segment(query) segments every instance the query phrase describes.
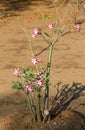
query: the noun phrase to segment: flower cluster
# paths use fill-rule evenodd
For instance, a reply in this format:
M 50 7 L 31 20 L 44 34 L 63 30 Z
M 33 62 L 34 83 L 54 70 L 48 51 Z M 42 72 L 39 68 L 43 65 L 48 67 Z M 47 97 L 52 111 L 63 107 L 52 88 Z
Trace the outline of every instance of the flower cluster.
M 24 69 L 26 68 L 16 68 L 18 67 L 14 68 L 13 74 L 17 77 L 19 77 L 20 80 L 18 81 L 24 81 L 22 84 L 23 88 L 28 92 L 30 92 L 28 93 L 32 92 L 38 88 L 39 89 L 41 89 L 44 83 L 44 71 L 45 70 L 41 69 L 36 73 L 33 71 L 29 69 L 29 70 Z M 41 60 L 41 58 L 31 58 L 31 61 L 34 65 L 40 62 Z
M 39 79 L 43 78 L 44 72 L 42 69 L 39 73 L 38 71 L 37 78 L 38 79 Z
M 37 79 L 36 83 L 38 86 L 42 86 L 44 82 L 43 83 L 44 71 L 42 70 L 40 71 L 39 71 L 36 77 Z

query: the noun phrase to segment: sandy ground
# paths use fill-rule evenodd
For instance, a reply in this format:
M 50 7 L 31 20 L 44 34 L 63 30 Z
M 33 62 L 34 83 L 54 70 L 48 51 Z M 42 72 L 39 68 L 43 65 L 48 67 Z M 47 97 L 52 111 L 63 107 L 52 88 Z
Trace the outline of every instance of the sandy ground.
M 13 10 L 12 9 L 11 14 L 9 10 L 7 13 L 3 13 L 3 8 L 7 8 L 0 5 L 2 12 L 0 22 L 0 75 L 1 73 L 0 80 L 0 118 L 1 126 L 0 130 L 7 130 L 9 129 L 5 127 L 4 118 L 8 119 L 8 116 L 19 109 L 23 110 L 24 111 L 25 100 L 25 96 L 15 90 L 11 89 L 11 84 L 14 79 L 13 72 L 13 68 L 16 66 L 24 65 L 25 66 L 31 66 L 31 64 L 29 61 L 31 55 L 29 47 L 28 42 L 22 28 L 22 24 L 20 20 L 19 21 L 20 16 L 22 16 L 24 20 L 23 20 L 28 31 L 31 35 L 33 27 L 38 24 L 40 26 L 44 29 L 45 28 L 43 23 L 44 22 L 40 20 L 40 15 L 39 17 L 40 12 L 43 12 L 48 15 L 52 15 L 56 14 L 54 8 L 49 8 L 49 6 L 47 3 L 33 1 L 30 5 L 26 5 L 26 9 L 20 10 L 15 12 L 15 15 Z M 57 44 L 55 45 L 54 49 L 52 66 L 51 73 L 51 80 L 54 82 L 62 82 L 62 84 L 72 84 L 72 81 L 82 83 L 80 84 L 85 85 L 85 24 L 84 21 L 81 25 L 81 31 L 75 33 L 69 34 L 59 40 Z M 33 42 L 33 46 L 36 53 L 38 52 L 46 46 L 42 40 L 41 42 L 39 38 L 36 38 Z M 71 107 L 75 107 L 81 103 L 81 104 L 85 104 L 85 94 L 83 97 L 81 96 L 77 99 L 70 103 Z M 42 64 L 46 63 L 47 59 L 47 50 L 45 53 L 41 55 L 42 59 Z M 84 105 L 77 108 L 77 111 L 81 112 L 85 117 L 85 107 Z M 51 95 L 54 95 L 55 91 L 54 89 L 51 89 Z M 4 14 L 6 18 L 3 18 Z M 11 16 L 12 14 L 17 16 Z

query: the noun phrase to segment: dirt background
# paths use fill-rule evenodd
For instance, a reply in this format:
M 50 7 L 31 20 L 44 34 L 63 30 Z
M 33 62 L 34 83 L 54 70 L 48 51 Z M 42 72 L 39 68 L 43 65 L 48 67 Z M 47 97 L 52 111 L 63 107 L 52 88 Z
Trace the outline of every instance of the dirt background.
M 30 119 L 30 115 L 28 119 L 27 113 L 29 113 L 26 106 L 26 99 L 25 95 L 21 92 L 17 92 L 17 91 L 12 89 L 11 87 L 12 81 L 14 80 L 13 71 L 13 67 L 23 65 L 31 67 L 31 63 L 29 61 L 30 57 L 32 57 L 29 47 L 28 42 L 22 28 L 22 24 L 20 20 L 19 19 L 21 15 L 23 17 L 23 21 L 29 33 L 30 34 L 31 34 L 34 27 L 39 26 L 43 29 L 47 30 L 46 28 L 48 21 L 55 21 L 56 17 L 56 13 L 53 5 L 46 1 L 33 0 L 31 1 L 27 0 L 23 3 L 24 2 L 20 1 L 13 3 L 9 1 L 5 2 L 5 0 L 1 1 L 0 2 L 0 75 L 1 73 L 0 80 L 0 130 L 23 130 L 28 129 L 28 130 L 32 129 L 32 126 L 29 122 L 29 128 L 27 124 L 28 123 Z M 53 59 L 51 73 L 51 80 L 54 82 L 62 82 L 62 84 L 70 84 L 70 85 L 74 82 L 82 83 L 80 87 L 83 86 L 83 88 L 81 92 L 79 92 L 77 97 L 76 99 L 71 101 L 68 107 L 69 109 L 70 107 L 84 117 L 85 115 L 85 93 L 84 95 L 85 86 L 84 88 L 85 82 L 85 29 L 85 18 L 84 16 L 79 14 L 78 16 L 78 20 L 82 21 L 80 25 L 81 27 L 81 31 L 79 32 L 69 34 L 60 39 L 54 48 Z M 47 45 L 38 37 L 32 40 L 35 53 L 37 53 Z M 42 21 L 40 18 L 40 13 L 42 12 L 47 15 L 53 15 L 54 19 Z M 42 65 L 46 64 L 47 58 L 48 50 L 41 55 L 42 61 L 41 65 Z M 56 92 L 55 89 L 51 88 L 51 93 L 49 94 L 53 97 Z M 23 127 L 22 129 L 21 127 L 21 123 Z M 23 121 L 21 120 L 23 117 Z M 85 118 L 83 118 L 84 120 L 85 122 Z M 35 128 L 36 130 L 39 128 Z M 80 93 L 83 92 L 83 94 Z

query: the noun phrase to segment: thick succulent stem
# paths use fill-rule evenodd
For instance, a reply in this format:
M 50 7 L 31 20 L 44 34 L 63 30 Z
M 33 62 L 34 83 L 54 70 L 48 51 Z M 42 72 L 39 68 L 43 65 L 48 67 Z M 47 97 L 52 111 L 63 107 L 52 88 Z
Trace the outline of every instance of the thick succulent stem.
M 32 102 L 30 98 L 30 95 L 28 93 L 27 97 L 29 108 L 32 115 L 33 120 L 35 123 L 36 119 L 36 114 L 32 106 Z
M 37 120 L 39 122 L 43 121 L 42 120 L 42 118 L 40 106 L 40 95 L 38 91 L 36 91 L 35 96 L 36 108 Z

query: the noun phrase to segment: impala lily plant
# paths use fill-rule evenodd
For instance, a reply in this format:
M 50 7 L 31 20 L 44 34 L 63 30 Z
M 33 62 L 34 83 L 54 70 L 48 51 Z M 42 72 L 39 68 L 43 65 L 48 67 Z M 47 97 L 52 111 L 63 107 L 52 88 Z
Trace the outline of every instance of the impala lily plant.
M 34 38 L 38 35 L 43 38 L 44 41 L 46 42 L 47 46 L 46 48 L 48 49 L 49 47 L 49 52 L 47 64 L 45 67 L 41 67 L 40 68 L 39 63 L 43 61 L 42 60 L 39 56 L 38 58 L 39 54 L 45 53 L 43 52 L 47 49 L 42 50 L 37 54 L 35 54 L 33 49 L 31 39 L 28 34 L 24 24 L 23 25 L 23 30 L 26 35 L 29 42 L 29 45 L 32 53 L 32 57 L 30 60 L 30 62 L 34 65 L 36 69 L 30 68 L 26 68 L 22 66 L 17 68 L 18 67 L 14 68 L 13 74 L 17 77 L 17 81 L 14 81 L 12 87 L 16 89 L 23 90 L 26 95 L 27 95 L 27 99 L 30 111 L 31 112 L 33 121 L 36 121 L 41 122 L 41 121 L 45 122 L 49 117 L 53 116 L 52 113 L 53 107 L 55 107 L 55 105 L 61 106 L 62 102 L 58 97 L 56 98 L 54 98 L 54 100 L 51 105 L 50 107 L 49 102 L 49 86 L 55 86 L 57 85 L 52 85 L 52 83 L 50 83 L 50 71 L 52 59 L 53 49 L 54 44 L 58 42 L 59 39 L 68 33 L 74 30 L 80 31 L 80 25 L 76 25 L 74 28 L 74 29 L 69 27 L 69 30 L 68 27 L 64 25 L 63 30 L 59 25 L 57 21 L 55 22 L 57 23 L 52 23 L 52 22 L 47 25 L 48 29 L 52 32 L 49 34 L 47 32 L 43 32 L 41 28 L 39 27 L 35 28 L 32 32 L 32 38 Z

